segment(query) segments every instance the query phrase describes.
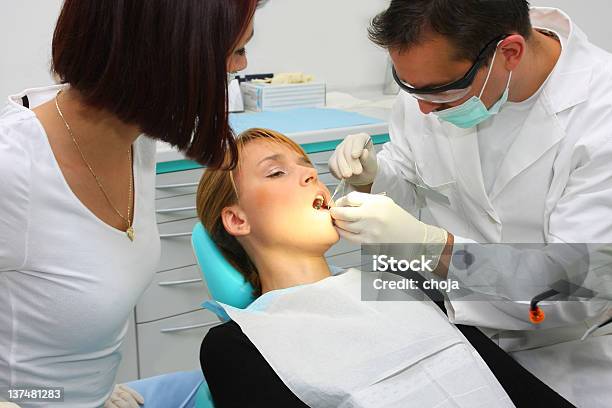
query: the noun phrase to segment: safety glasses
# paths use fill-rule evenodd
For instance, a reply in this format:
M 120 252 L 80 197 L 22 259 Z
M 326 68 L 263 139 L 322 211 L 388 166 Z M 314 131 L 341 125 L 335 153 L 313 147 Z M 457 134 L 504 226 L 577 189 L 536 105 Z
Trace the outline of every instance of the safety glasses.
M 465 75 L 460 79 L 448 84 L 435 87 L 414 88 L 409 84 L 400 80 L 394 67 L 392 68 L 392 72 L 394 79 L 401 89 L 407 92 L 417 99 L 433 103 L 449 103 L 454 102 L 463 98 L 471 91 L 472 84 L 478 71 L 482 67 L 486 60 L 485 55 L 489 48 L 493 45 L 497 45 L 506 38 L 510 34 L 505 34 L 495 38 L 486 44 L 476 58 L 475 62 Z

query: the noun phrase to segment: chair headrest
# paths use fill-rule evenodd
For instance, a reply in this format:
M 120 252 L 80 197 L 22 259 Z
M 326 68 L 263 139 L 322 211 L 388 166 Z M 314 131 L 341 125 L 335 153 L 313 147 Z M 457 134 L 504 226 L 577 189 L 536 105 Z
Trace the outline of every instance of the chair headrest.
M 199 266 L 210 293 L 213 299 L 222 303 L 242 309 L 245 308 L 254 301 L 252 285 L 226 260 L 201 223 L 197 223 L 194 227 L 192 237 L 192 246 Z

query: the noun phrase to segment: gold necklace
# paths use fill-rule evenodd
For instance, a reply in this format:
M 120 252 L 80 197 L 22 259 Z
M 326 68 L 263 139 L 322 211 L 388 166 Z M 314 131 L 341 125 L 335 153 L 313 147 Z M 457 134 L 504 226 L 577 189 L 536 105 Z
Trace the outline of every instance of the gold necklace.
M 97 175 L 95 173 L 92 167 L 86 159 L 74 135 L 59 106 L 58 97 L 62 91 L 60 90 L 56 95 L 55 100 L 55 104 L 59 115 L 63 121 L 67 130 L 83 161 L 86 165 L 94 178 L 100 190 L 103 194 L 110 207 L 115 211 L 120 218 L 124 220 L 127 226 L 126 233 L 127 237 L 133 242 L 135 238 L 135 231 L 132 224 L 131 217 L 132 189 L 133 191 L 132 172 L 132 149 L 130 145 L 128 152 L 130 171 L 128 205 L 127 214 L 127 218 L 123 216 L 115 206 L 110 199 Z

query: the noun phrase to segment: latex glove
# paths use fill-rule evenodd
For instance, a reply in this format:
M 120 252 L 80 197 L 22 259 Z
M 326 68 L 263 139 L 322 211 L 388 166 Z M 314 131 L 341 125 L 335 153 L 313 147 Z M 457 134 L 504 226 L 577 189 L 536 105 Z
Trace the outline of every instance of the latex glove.
M 333 218 L 339 234 L 344 238 L 357 243 L 400 243 L 421 244 L 438 248 L 440 255 L 447 241 L 448 235 L 446 231 L 440 228 L 423 223 L 399 206 L 389 197 L 382 195 L 375 195 L 358 192 L 352 192 L 345 196 L 340 198 L 331 209 L 330 213 Z M 422 247 L 423 253 L 429 253 L 428 248 Z
M 119 384 L 115 386 L 115 387 L 111 395 L 104 405 L 104 408 L 139 408 L 139 406 L 144 404 L 144 398 L 136 391 L 123 384 Z
M 372 184 L 378 172 L 378 167 L 376 155 L 373 144 L 369 135 L 365 133 L 350 135 L 345 138 L 342 143 L 338 146 L 328 162 L 329 167 L 332 175 L 338 179 L 345 179 L 350 184 L 354 186 L 359 186 Z

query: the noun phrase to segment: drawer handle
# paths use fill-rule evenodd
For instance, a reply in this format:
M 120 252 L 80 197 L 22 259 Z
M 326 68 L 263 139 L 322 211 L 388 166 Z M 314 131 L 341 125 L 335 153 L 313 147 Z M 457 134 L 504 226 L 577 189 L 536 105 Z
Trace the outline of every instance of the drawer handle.
M 158 285 L 162 287 L 178 286 L 181 285 L 195 283 L 202 282 L 202 278 L 195 278 L 197 279 L 181 280 L 177 281 L 159 282 Z
M 186 207 L 181 207 L 164 209 L 160 209 L 156 210 L 156 213 L 159 214 L 169 213 L 187 211 L 191 211 L 196 210 L 196 206 L 190 206 Z
M 187 232 L 183 233 L 179 233 L 165 234 L 160 234 L 160 238 L 164 239 L 182 237 L 187 237 L 192 235 L 192 232 Z
M 182 183 L 176 184 L 160 185 L 156 186 L 156 189 L 171 189 L 176 188 L 193 187 L 198 186 L 199 182 L 193 182 L 191 183 Z
M 193 329 L 211 326 L 220 324 L 218 323 L 220 322 L 211 322 L 207 323 L 204 323 L 186 326 L 163 329 L 160 330 L 161 333 L 172 333 L 191 330 Z

